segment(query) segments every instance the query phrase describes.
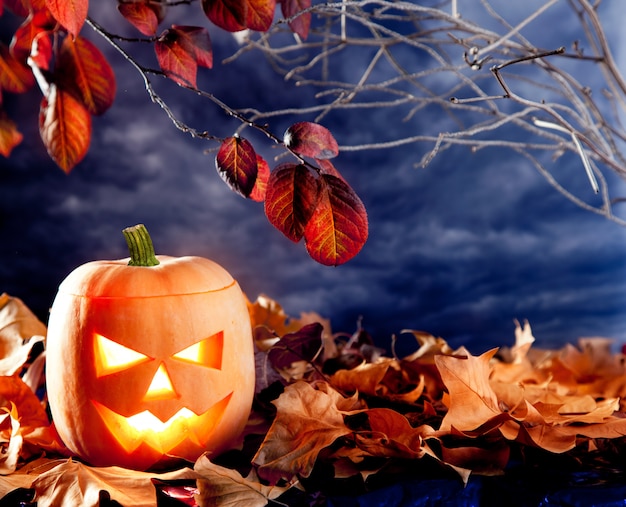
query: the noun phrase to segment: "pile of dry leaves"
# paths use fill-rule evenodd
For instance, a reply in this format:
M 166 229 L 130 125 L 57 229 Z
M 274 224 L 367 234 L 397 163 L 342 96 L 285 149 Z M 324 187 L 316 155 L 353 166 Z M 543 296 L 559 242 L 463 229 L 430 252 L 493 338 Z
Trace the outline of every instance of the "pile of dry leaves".
M 621 445 L 626 429 L 625 405 L 626 385 L 625 355 L 611 351 L 611 341 L 599 338 L 580 340 L 578 346 L 568 345 L 559 350 L 541 350 L 531 347 L 534 341 L 529 324 L 517 325 L 514 346 L 473 356 L 465 347 L 453 351 L 444 340 L 422 332 L 406 331 L 400 337 L 417 341 L 416 351 L 405 358 L 388 357 L 372 344 L 363 328 L 350 335 L 333 335 L 328 322 L 315 314 L 304 314 L 298 319 L 289 319 L 277 302 L 262 296 L 248 306 L 255 329 L 257 389 L 253 411 L 238 449 L 216 458 L 201 457 L 197 462 L 166 473 L 135 472 L 115 467 L 92 468 L 69 457 L 47 416 L 43 380 L 45 328 L 18 299 L 0 295 L 0 459 L 0 499 L 18 487 L 32 494 L 39 507 L 54 505 L 96 505 L 114 501 L 126 507 L 155 504 L 155 495 L 177 496 L 181 505 L 237 505 L 262 506 L 270 502 L 289 504 L 290 496 L 322 503 L 321 484 L 367 484 L 372 478 L 426 462 L 466 483 L 472 474 L 502 473 L 516 449 L 533 449 L 552 454 L 596 454 L 609 443 Z

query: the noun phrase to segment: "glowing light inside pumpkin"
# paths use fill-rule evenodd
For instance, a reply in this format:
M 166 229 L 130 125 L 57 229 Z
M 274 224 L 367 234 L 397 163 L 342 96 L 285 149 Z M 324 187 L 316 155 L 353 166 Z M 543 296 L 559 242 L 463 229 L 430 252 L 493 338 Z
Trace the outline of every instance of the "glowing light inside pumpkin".
M 175 391 L 171 380 L 163 363 L 161 363 L 155 374 L 147 391 L 144 397 L 144 401 L 151 400 L 156 400 L 171 399 L 177 397 L 177 393 Z
M 95 334 L 94 347 L 97 377 L 107 375 L 128 369 L 130 367 L 143 362 L 151 360 L 151 358 L 138 352 L 113 341 L 99 334 Z
M 140 432 L 153 431 L 159 433 L 166 431 L 169 427 L 173 425 L 175 420 L 184 419 L 197 416 L 192 411 L 186 408 L 182 408 L 167 421 L 163 422 L 147 410 L 145 410 L 126 419 L 126 422 L 135 430 Z
M 130 453 L 137 449 L 140 445 L 145 444 L 161 453 L 167 453 L 185 440 L 189 440 L 202 448 L 216 426 L 220 421 L 232 396 L 232 392 L 202 414 L 197 415 L 188 408 L 182 408 L 166 421 L 162 421 L 150 412 L 146 410 L 126 418 L 94 400 L 92 402 L 109 430 L 124 449 Z
M 184 362 L 201 365 L 210 368 L 221 369 L 221 363 L 223 348 L 223 330 L 194 344 L 173 355 L 173 358 Z

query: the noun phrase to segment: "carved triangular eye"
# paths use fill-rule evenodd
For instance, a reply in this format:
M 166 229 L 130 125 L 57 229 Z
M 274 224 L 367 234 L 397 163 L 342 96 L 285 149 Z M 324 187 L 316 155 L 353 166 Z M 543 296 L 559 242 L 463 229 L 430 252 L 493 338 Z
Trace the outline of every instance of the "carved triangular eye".
M 203 366 L 210 368 L 221 369 L 223 346 L 223 332 L 221 331 L 194 344 L 180 351 L 172 356 L 176 360 Z
M 152 359 L 145 355 L 109 339 L 99 334 L 95 334 L 94 345 L 94 351 L 96 372 L 96 376 L 99 377 L 125 370 L 137 364 L 150 360 Z

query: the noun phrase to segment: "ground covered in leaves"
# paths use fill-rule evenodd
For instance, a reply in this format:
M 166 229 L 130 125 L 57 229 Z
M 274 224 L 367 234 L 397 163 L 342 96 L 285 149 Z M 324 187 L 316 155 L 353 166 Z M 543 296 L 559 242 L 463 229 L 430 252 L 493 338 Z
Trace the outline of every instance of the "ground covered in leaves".
M 444 340 L 420 331 L 403 331 L 398 339 L 415 341 L 415 351 L 406 357 L 395 357 L 376 347 L 361 327 L 351 334 L 332 333 L 330 323 L 315 313 L 289 319 L 278 303 L 264 296 L 249 305 L 256 348 L 257 388 L 252 414 L 237 447 L 221 456 L 205 456 L 167 472 L 136 472 L 115 467 L 95 468 L 72 458 L 58 437 L 48 416 L 44 386 L 45 328 L 19 299 L 0 295 L 0 506 L 17 504 L 45 506 L 72 505 L 121 505 L 128 507 L 158 505 L 238 506 L 291 505 L 446 505 L 534 505 L 609 505 L 626 498 L 624 474 L 626 449 L 626 359 L 607 338 L 582 339 L 557 350 L 538 349 L 528 323 L 516 326 L 513 345 L 474 355 L 464 348 L 452 350 Z

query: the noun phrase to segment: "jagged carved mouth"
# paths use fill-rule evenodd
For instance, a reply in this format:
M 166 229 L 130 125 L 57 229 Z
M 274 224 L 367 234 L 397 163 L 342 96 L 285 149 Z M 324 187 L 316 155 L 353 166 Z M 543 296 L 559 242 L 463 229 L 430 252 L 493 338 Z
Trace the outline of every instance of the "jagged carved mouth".
M 108 429 L 127 453 L 133 452 L 143 443 L 149 446 L 161 454 L 166 454 L 185 440 L 189 440 L 200 447 L 204 446 L 215 427 L 220 421 L 233 393 L 232 392 L 201 414 L 196 414 L 188 408 L 182 408 L 166 421 L 164 422 L 147 410 L 126 418 L 93 399 L 92 402 Z

